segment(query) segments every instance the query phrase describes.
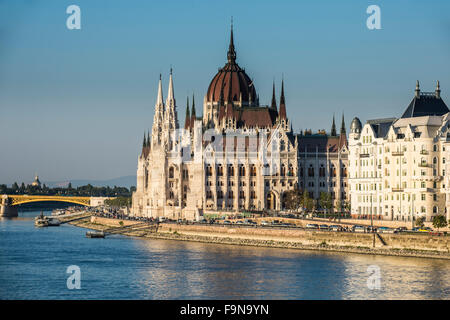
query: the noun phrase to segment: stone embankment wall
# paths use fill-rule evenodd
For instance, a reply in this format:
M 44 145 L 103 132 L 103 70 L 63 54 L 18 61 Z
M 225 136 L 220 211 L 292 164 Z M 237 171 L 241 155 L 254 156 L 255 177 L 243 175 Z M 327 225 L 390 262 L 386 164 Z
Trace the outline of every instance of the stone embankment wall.
M 152 227 L 142 229 L 142 225 L 136 227 L 136 231 L 132 228 L 122 234 L 126 235 L 151 238 L 190 241 L 213 243 L 271 247 L 331 251 L 417 257 L 450 259 L 449 236 L 433 236 L 425 233 L 421 234 L 381 234 L 386 246 L 375 236 L 375 248 L 373 248 L 374 235 L 367 233 L 352 233 L 323 231 L 260 227 L 208 225 L 190 225 L 163 223 L 158 226 L 157 233 L 152 225 Z M 94 217 L 88 219 L 71 223 L 80 227 L 102 230 L 112 227 L 121 226 L 120 221 L 122 221 L 124 226 L 136 224 L 141 222 Z
M 242 238 L 256 240 L 265 240 L 289 242 L 296 242 L 306 245 L 319 245 L 323 244 L 344 247 L 348 246 L 353 247 L 363 247 L 372 248 L 374 235 L 367 233 L 357 233 L 331 232 L 315 230 L 305 230 L 273 228 L 238 227 L 199 225 L 161 224 L 157 232 L 173 233 L 175 232 L 179 234 L 205 236 L 229 238 Z M 426 234 L 380 234 L 387 245 L 383 245 L 379 239 L 375 237 L 375 248 L 396 249 L 429 250 L 444 252 L 450 252 L 449 247 L 449 236 L 433 236 Z
M 137 221 L 123 220 L 106 218 L 94 216 L 91 216 L 90 221 L 91 223 L 98 224 L 106 225 L 114 227 L 127 226 L 136 224 L 141 222 Z M 122 222 L 122 224 L 119 223 Z

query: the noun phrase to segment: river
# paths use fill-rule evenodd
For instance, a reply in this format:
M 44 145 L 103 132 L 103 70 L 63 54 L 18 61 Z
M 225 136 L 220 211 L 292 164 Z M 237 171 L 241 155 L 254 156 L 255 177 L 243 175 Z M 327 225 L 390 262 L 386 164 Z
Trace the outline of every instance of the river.
M 447 260 L 375 256 L 355 254 L 329 253 L 288 249 L 247 247 L 166 240 L 140 239 L 117 235 L 101 239 L 90 239 L 85 237 L 86 229 L 63 224 L 59 227 L 35 228 L 33 219 L 39 212 L 19 212 L 19 218 L 0 218 L 0 299 L 450 299 L 450 264 Z M 81 289 L 68 289 L 67 280 L 70 275 L 66 271 L 70 265 L 79 266 L 81 274 Z M 372 274 L 367 269 L 380 271 Z

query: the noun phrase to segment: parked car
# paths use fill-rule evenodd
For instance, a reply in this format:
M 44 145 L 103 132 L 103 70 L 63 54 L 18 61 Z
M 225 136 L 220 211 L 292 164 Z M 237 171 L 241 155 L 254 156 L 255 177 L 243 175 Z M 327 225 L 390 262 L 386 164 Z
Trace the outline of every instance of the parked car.
M 379 227 L 378 230 L 379 233 L 395 233 L 398 232 L 394 229 L 386 227 Z
M 360 225 L 355 225 L 352 227 L 352 231 L 355 232 L 360 233 L 364 233 L 366 232 L 366 228 L 364 226 Z
M 319 230 L 329 230 L 329 226 L 324 224 L 319 226 Z
M 423 227 L 418 230 L 420 232 L 432 232 L 433 230 L 432 228 L 428 227 Z
M 262 225 L 260 226 L 269 226 L 270 224 L 270 223 L 264 220 L 262 220 L 260 224 Z
M 306 227 L 306 229 L 319 229 L 319 225 L 317 224 L 307 224 Z
M 227 220 L 223 221 L 223 224 L 231 224 L 231 221 Z
M 337 232 L 342 231 L 342 227 L 338 225 L 330 225 L 329 227 L 329 231 Z
M 397 232 L 404 232 L 408 230 L 406 227 L 399 227 L 395 229 Z

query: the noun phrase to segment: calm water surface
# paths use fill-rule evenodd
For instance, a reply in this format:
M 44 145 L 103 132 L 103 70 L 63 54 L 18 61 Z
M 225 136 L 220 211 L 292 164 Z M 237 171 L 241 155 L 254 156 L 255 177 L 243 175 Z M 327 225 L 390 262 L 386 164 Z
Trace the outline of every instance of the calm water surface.
M 45 228 L 35 228 L 33 218 L 40 212 L 19 212 L 20 218 L 0 219 L 0 299 L 450 299 L 450 262 L 443 260 L 391 257 L 328 253 L 269 248 L 242 247 L 227 245 L 205 244 L 163 240 L 148 240 L 119 236 L 112 236 L 105 239 L 89 239 L 85 237 L 86 230 L 68 225 Z M 69 290 L 66 285 L 68 275 L 65 270 L 71 265 L 78 265 L 81 270 L 81 290 Z M 381 286 L 379 290 L 370 290 L 367 286 L 368 273 L 367 268 L 372 265 L 378 265 L 381 271 Z

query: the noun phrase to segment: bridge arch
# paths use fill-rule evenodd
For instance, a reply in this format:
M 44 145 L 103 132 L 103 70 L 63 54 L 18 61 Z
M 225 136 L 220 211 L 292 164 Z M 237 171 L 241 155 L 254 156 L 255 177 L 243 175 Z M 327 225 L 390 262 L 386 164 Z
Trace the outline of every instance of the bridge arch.
M 91 206 L 91 197 L 79 197 L 57 196 L 42 196 L 36 195 L 38 196 L 18 195 L 8 195 L 3 197 L 4 201 L 6 198 L 6 205 L 11 206 L 17 206 L 23 204 L 37 202 L 63 202 L 76 204 L 86 206 Z

